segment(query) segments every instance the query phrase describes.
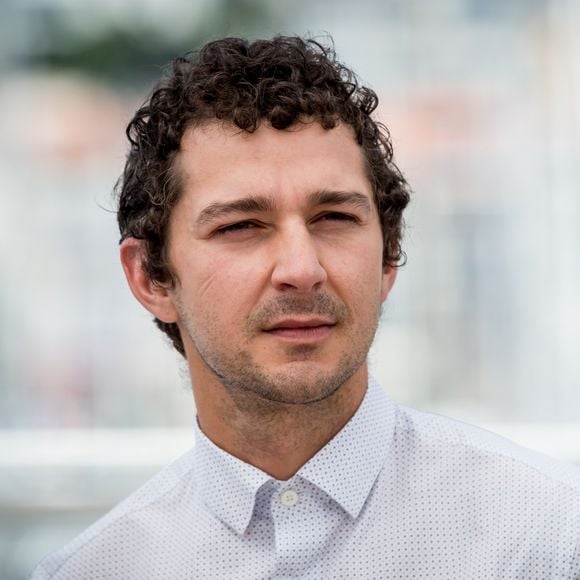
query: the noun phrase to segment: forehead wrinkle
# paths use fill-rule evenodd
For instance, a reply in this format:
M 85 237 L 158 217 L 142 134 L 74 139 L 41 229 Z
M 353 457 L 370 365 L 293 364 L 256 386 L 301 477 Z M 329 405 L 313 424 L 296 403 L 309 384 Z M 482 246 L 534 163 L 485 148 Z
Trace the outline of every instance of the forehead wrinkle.
M 233 213 L 252 212 L 273 212 L 275 209 L 275 201 L 273 198 L 264 196 L 253 196 L 253 195 L 226 202 L 214 202 L 205 207 L 200 213 L 197 219 L 197 224 L 202 225 L 211 222 L 216 219 Z

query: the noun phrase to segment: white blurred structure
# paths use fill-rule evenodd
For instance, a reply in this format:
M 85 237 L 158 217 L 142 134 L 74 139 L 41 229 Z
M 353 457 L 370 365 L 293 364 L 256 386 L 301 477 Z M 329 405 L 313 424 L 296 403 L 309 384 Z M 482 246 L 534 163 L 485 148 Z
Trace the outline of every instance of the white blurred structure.
M 371 355 L 371 367 L 397 401 L 483 424 L 517 441 L 563 459 L 580 461 L 580 206 L 580 35 L 580 2 L 573 0 L 444 0 L 434 3 L 410 0 L 235 2 L 170 1 L 85 3 L 5 0 L 0 21 L 0 279 L 0 441 L 0 576 L 8 579 L 23 578 L 37 556 L 68 538 L 190 444 L 188 427 L 194 419 L 193 401 L 178 358 L 127 290 L 117 258 L 117 235 L 111 190 L 124 164 L 124 126 L 149 89 L 141 86 L 119 90 L 80 73 L 24 68 L 27 57 L 41 51 L 62 18 L 86 36 L 114 21 L 130 26 L 132 13 L 143 23 L 184 35 L 189 21 L 198 29 L 238 4 L 269 11 L 256 35 L 269 35 L 274 31 L 333 35 L 339 56 L 381 95 L 380 114 L 393 136 L 396 159 L 415 191 L 407 219 L 407 264 L 400 272 Z M 224 33 L 238 33 L 237 24 L 225 18 Z

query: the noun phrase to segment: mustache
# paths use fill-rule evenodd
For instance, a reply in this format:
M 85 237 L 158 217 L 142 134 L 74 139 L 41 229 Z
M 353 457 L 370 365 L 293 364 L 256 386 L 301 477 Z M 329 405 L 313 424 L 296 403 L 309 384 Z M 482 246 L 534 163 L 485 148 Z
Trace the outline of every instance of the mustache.
M 247 324 L 248 329 L 265 328 L 283 316 L 288 316 L 315 315 L 331 319 L 336 323 L 342 322 L 348 319 L 349 315 L 349 310 L 343 303 L 332 297 L 326 294 L 314 294 L 310 296 L 279 296 L 268 302 L 262 305 L 253 313 L 248 317 Z

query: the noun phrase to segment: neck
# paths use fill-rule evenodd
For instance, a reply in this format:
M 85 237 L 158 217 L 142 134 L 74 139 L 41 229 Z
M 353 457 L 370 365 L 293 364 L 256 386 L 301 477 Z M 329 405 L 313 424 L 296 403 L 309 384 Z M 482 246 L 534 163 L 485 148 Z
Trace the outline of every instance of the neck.
M 200 427 L 207 437 L 218 446 L 232 455 L 258 468 L 278 480 L 286 480 L 293 476 L 300 468 L 338 433 L 355 413 L 363 399 L 367 389 L 367 367 L 365 363 L 353 376 L 330 396 L 323 400 L 308 404 L 296 405 L 277 403 L 261 399 L 251 393 L 244 394 L 244 398 L 253 398 L 242 402 L 237 396 L 235 402 L 220 383 L 210 385 L 194 381 L 194 391 Z

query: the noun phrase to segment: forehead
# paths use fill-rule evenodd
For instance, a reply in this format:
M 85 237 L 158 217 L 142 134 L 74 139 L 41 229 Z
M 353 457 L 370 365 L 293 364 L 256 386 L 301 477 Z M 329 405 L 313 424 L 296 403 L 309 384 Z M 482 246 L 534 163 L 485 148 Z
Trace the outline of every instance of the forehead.
M 356 142 L 353 129 L 340 123 L 333 129 L 325 130 L 317 123 L 299 124 L 285 130 L 277 130 L 263 123 L 254 133 L 244 132 L 230 125 L 213 122 L 203 126 L 188 129 L 184 134 L 175 165 L 181 183 L 182 201 L 195 209 L 216 201 L 227 201 L 245 195 L 261 195 L 270 196 L 281 201 L 296 199 L 324 189 L 355 191 L 373 197 L 362 150 Z

